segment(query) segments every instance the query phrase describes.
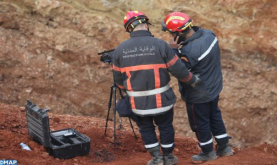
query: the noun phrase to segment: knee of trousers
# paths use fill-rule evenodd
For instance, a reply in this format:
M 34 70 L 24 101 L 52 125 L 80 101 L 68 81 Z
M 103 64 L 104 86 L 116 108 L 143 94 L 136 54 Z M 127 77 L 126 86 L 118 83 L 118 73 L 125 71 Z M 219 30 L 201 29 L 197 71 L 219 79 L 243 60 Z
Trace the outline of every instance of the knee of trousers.
M 154 133 L 155 131 L 155 127 L 139 127 L 139 131 L 141 134 L 145 134 Z
M 200 132 L 211 132 L 210 127 L 210 126 L 209 122 L 201 122 L 203 123 L 197 122 L 199 123 L 190 123 L 191 130 L 194 132 L 197 132 L 195 131 Z

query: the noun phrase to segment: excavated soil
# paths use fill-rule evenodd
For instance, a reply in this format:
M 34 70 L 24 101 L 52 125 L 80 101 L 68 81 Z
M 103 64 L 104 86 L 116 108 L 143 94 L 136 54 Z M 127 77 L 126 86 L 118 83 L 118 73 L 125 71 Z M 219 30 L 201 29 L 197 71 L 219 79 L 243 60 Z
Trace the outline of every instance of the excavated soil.
M 24 107 L 14 106 L 0 103 L 0 160 L 17 160 L 19 164 L 46 164 L 77 165 L 98 164 L 121 165 L 144 165 L 150 159 L 150 155 L 145 150 L 141 137 L 135 138 L 130 126 L 128 122 L 123 122 L 123 129 L 117 129 L 117 143 L 116 148 L 113 144 L 113 122 L 109 120 L 108 124 L 107 135 L 104 137 L 105 124 L 105 120 L 91 117 L 64 115 L 60 115 L 49 113 L 50 122 L 50 131 L 53 131 L 68 128 L 73 128 L 86 135 L 91 139 L 90 148 L 90 152 L 88 155 L 80 156 L 69 159 L 59 159 L 49 155 L 46 149 L 41 145 L 35 142 L 29 137 L 26 116 L 26 112 Z M 245 149 L 232 148 L 234 151 L 234 155 L 229 157 L 223 157 L 213 161 L 205 162 L 202 164 L 213 165 L 223 164 L 226 165 L 243 165 L 247 164 L 268 165 L 272 165 L 277 164 L 277 146 L 267 144 L 263 144 L 258 146 Z M 179 164 L 193 164 L 190 159 L 191 156 L 199 152 L 199 148 L 197 146 L 197 140 L 178 135 L 176 137 L 176 147 L 174 151 L 175 155 L 179 158 Z M 31 151 L 22 150 L 19 145 L 22 141 L 31 147 Z M 95 152 L 99 152 L 104 155 L 102 156 L 95 157 Z M 137 127 L 135 127 L 135 132 L 138 136 L 139 134 Z

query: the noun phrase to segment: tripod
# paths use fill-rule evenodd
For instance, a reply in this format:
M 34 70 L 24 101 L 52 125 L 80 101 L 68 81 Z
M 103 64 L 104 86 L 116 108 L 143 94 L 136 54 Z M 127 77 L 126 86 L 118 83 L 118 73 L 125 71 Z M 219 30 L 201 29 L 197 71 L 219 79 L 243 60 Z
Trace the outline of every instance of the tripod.
M 122 92 L 120 88 L 117 86 L 115 82 L 114 81 L 112 87 L 111 85 L 110 96 L 108 106 L 108 112 L 106 120 L 105 131 L 104 135 L 106 135 L 106 132 L 108 124 L 108 120 L 110 112 L 112 100 L 113 102 L 113 107 L 114 123 L 114 147 L 115 147 L 117 143 L 116 142 L 117 137 L 116 136 L 116 91 L 118 88 L 121 98 L 123 98 Z M 130 124 L 134 134 L 135 138 L 137 138 L 130 118 L 128 116 Z M 122 126 L 120 122 L 120 124 L 120 129 Z

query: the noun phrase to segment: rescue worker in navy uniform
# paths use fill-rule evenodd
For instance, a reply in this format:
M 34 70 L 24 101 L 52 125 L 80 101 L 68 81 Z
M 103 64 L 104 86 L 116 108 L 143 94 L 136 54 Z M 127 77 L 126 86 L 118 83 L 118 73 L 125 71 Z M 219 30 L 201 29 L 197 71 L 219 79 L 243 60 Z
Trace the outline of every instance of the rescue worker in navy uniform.
M 162 40 L 153 37 L 149 30 L 149 26 L 148 17 L 140 11 L 129 11 L 124 18 L 124 26 L 126 31 L 130 33 L 130 38 L 119 45 L 113 53 L 113 67 L 114 79 L 118 87 L 126 91 L 129 97 L 133 113 L 139 117 L 136 123 L 138 127 L 146 148 L 153 158 L 148 163 L 148 165 L 168 165 L 175 164 L 179 161 L 172 153 L 174 146 L 174 129 L 172 124 L 173 120 L 173 107 L 176 101 L 176 97 L 172 89 L 168 84 L 170 80 L 169 72 L 175 77 L 185 84 L 191 86 L 195 86 L 199 81 L 199 79 L 189 72 L 186 67 L 166 42 Z M 163 156 L 160 152 L 160 145 L 155 132 L 155 125 L 157 125 L 160 133 L 160 140 Z
M 202 151 L 199 155 L 192 156 L 192 161 L 205 161 L 215 159 L 219 156 L 226 156 L 233 155 L 233 153 L 229 145 L 228 145 L 230 137 L 227 135 L 225 126 L 222 118 L 221 111 L 218 106 L 219 95 L 223 87 L 220 57 L 220 51 L 218 41 L 216 36 L 212 31 L 203 29 L 192 25 L 192 20 L 185 13 L 177 12 L 173 12 L 166 16 L 166 17 L 162 22 L 163 31 L 168 31 L 173 36 L 169 44 L 182 61 L 184 62 L 191 73 L 198 76 L 201 80 L 197 86 L 193 87 L 180 81 L 179 82 L 179 90 L 183 99 L 186 103 L 187 113 L 191 129 L 195 133 Z M 213 146 L 213 136 L 217 143 L 217 149 L 214 153 Z

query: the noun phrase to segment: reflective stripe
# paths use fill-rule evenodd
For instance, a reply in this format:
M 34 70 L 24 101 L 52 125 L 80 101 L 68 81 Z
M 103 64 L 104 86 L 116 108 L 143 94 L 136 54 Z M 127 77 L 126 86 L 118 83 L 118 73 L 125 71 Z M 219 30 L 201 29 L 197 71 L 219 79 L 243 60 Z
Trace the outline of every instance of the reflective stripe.
M 172 144 L 165 144 L 167 145 L 161 144 L 162 149 L 163 148 L 169 148 L 173 147 L 173 144 L 175 143 L 170 143 Z
M 172 60 L 171 60 L 167 63 L 166 64 L 167 69 L 168 68 L 172 66 L 176 63 L 177 60 L 178 62 L 179 57 L 176 55 L 175 54 Z
M 153 109 L 144 110 L 136 109 L 132 109 L 135 114 L 140 115 L 149 115 L 162 113 L 167 111 L 171 109 L 174 105 L 173 103 L 172 105 L 165 107 Z
M 117 71 L 120 71 L 122 73 L 129 71 L 136 71 L 145 70 L 158 69 L 163 68 L 165 69 L 170 67 L 176 63 L 176 60 L 177 62 L 179 58 L 176 54 L 170 61 L 165 64 L 164 63 L 162 64 L 156 64 L 140 65 L 135 66 L 123 67 L 124 68 L 117 67 L 113 65 L 113 69 Z
M 136 109 L 134 97 L 130 97 L 130 101 L 132 109 Z
M 177 20 L 175 19 L 183 21 L 186 19 L 180 16 L 172 16 L 168 18 L 166 22 L 166 26 L 169 22 L 170 21 L 174 19 Z
M 158 68 L 167 68 L 167 65 L 165 64 L 151 64 L 147 65 L 142 65 L 132 66 L 120 68 L 121 73 L 123 73 L 128 71 L 130 71 L 128 72 L 133 71 L 148 70 Z
M 226 132 L 225 134 L 215 136 L 215 138 L 219 139 L 224 138 L 228 136 Z
M 212 43 L 208 49 L 209 50 L 205 50 L 207 51 L 199 57 L 198 60 L 198 61 L 202 60 L 205 56 L 209 55 L 208 54 L 211 50 L 217 41 L 217 40 L 216 36 L 214 40 Z
M 155 89 L 159 89 L 161 86 L 160 79 L 160 75 L 159 68 L 155 68 L 154 70 L 155 80 Z M 156 108 L 161 108 L 162 106 L 162 99 L 161 94 L 156 94 Z
M 170 87 L 171 86 L 167 85 L 166 86 L 159 88 L 151 90 L 143 91 L 127 91 L 127 94 L 130 96 L 135 97 L 146 96 L 158 94 L 162 93 L 168 90 Z
M 156 94 L 156 106 L 157 108 L 161 108 L 162 106 L 162 99 L 161 94 Z
M 129 71 L 127 71 L 126 74 L 128 78 L 127 79 L 127 90 L 132 91 L 133 91 L 131 84 L 131 75 Z
M 151 148 L 155 147 L 159 145 L 159 142 L 157 142 L 157 143 L 145 145 L 145 148 Z
M 159 68 L 155 68 L 154 70 L 155 82 L 155 89 L 162 87 L 161 86 L 160 81 L 160 77 Z
M 210 140 L 206 142 L 202 143 L 199 142 L 199 143 L 201 146 L 209 144 L 213 142 L 213 139 Z
M 121 68 L 114 65 L 112 65 L 113 69 L 113 70 L 121 72 Z

